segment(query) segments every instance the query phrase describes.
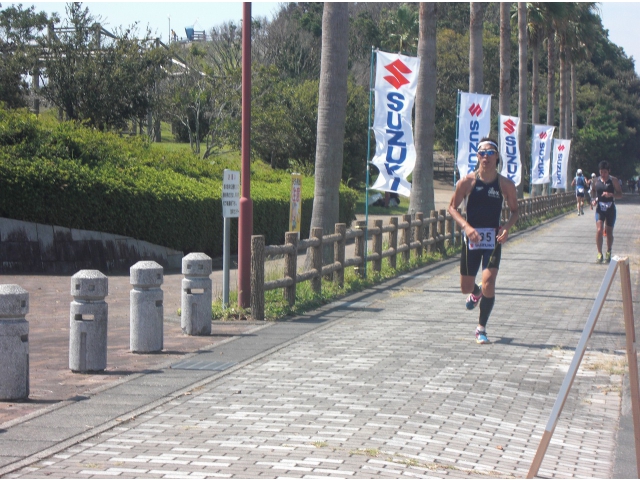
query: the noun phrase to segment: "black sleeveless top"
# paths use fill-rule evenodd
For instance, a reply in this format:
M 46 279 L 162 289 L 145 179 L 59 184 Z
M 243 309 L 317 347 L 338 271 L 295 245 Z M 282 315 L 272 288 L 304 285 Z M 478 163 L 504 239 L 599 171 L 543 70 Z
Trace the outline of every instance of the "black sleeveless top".
M 503 201 L 503 197 L 499 183 L 500 179 L 499 174 L 494 181 L 488 184 L 484 183 L 476 172 L 476 181 L 473 189 L 468 197 L 467 206 L 467 221 L 473 228 L 499 228 Z
M 607 204 L 615 205 L 613 197 L 602 197 L 602 193 L 607 192 L 613 194 L 615 193 L 615 188 L 612 180 L 610 176 L 607 181 L 603 182 L 601 177 L 598 177 L 595 183 L 596 193 L 596 197 L 598 198 L 598 202 L 602 202 Z

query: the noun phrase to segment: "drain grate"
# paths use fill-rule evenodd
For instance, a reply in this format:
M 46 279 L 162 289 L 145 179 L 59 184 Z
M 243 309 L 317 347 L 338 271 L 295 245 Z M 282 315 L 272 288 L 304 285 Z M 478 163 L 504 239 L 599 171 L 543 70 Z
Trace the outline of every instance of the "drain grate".
M 234 366 L 237 362 L 206 361 L 202 360 L 197 360 L 192 359 L 188 360 L 182 361 L 171 366 L 172 369 L 197 370 L 218 371 L 222 371 Z

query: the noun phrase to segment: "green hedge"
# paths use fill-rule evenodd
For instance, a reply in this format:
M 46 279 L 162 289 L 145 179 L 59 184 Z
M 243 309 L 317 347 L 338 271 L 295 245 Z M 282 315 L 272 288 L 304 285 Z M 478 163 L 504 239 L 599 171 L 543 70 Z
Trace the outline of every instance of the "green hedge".
M 224 168 L 240 170 L 238 161 L 212 162 L 189 154 L 161 153 L 139 138 L 130 139 L 98 132 L 69 123 L 42 124 L 35 116 L 23 111 L 7 111 L 0 109 L 0 216 L 22 220 L 125 235 L 186 252 L 201 251 L 213 256 L 222 255 L 223 225 L 221 198 L 221 179 Z M 251 191 L 253 202 L 253 234 L 265 234 L 267 244 L 282 244 L 288 227 L 290 178 L 288 173 L 273 170 L 261 162 L 254 162 L 252 166 Z M 312 209 L 314 178 L 304 178 L 302 188 L 302 236 L 308 236 Z M 354 216 L 357 193 L 343 185 L 340 192 L 340 221 L 348 223 Z M 236 251 L 237 223 L 232 222 L 232 251 Z

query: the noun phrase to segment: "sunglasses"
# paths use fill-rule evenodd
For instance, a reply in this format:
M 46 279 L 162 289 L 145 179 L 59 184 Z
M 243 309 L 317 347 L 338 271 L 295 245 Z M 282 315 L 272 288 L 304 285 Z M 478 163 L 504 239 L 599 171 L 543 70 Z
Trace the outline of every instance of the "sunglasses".
M 478 150 L 477 155 L 481 157 L 488 156 L 492 156 L 497 154 L 497 151 L 493 150 L 482 150 L 484 151 L 479 151 Z

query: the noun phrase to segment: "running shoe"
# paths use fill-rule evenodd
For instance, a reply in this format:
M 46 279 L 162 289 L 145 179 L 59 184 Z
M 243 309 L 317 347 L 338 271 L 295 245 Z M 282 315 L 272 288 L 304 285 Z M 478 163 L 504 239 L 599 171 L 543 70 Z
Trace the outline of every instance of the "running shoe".
M 479 344 L 485 344 L 490 343 L 489 339 L 487 337 L 486 330 L 482 330 L 476 329 L 475 335 L 476 337 L 476 342 Z
M 605 259 L 606 263 L 610 263 L 611 259 L 611 252 L 609 251 L 608 250 L 605 254 Z
M 481 299 L 482 297 L 482 291 L 477 295 L 479 296 L 477 296 L 472 293 L 467 297 L 466 304 L 466 308 L 469 310 L 473 310 L 477 305 Z
M 597 256 L 596 263 L 602 263 L 603 261 L 603 255 L 600 253 L 598 253 Z

